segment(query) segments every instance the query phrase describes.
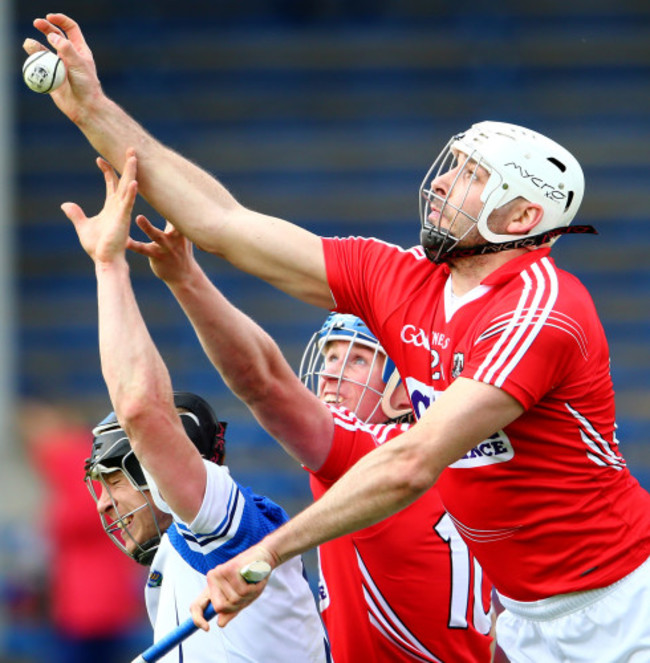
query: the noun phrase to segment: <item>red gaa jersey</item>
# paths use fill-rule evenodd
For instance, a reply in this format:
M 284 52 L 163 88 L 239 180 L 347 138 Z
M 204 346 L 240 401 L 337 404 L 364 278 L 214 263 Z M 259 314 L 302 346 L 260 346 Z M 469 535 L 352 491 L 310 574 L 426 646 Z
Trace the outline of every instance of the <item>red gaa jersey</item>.
M 491 587 L 443 507 L 436 490 L 432 489 L 409 507 L 376 525 L 321 545 L 319 551 L 321 578 L 319 589 L 320 606 L 330 639 L 333 660 L 337 663 L 396 663 L 403 662 L 488 663 L 491 659 L 489 630 L 491 626 L 490 605 Z M 380 444 L 399 435 L 408 428 L 407 424 L 364 424 L 349 410 L 329 406 L 335 421 L 335 433 L 332 449 L 323 467 L 310 478 L 313 495 L 316 500 L 360 458 Z
M 614 395 L 609 368 L 609 347 L 590 295 L 575 277 L 556 267 L 546 248 L 534 250 L 509 261 L 462 298 L 452 294 L 448 266 L 430 263 L 419 246 L 408 250 L 370 238 L 323 239 L 329 283 L 339 311 L 353 313 L 363 318 L 399 368 L 418 416 L 460 375 L 504 389 L 526 408 L 522 416 L 481 443 L 443 472 L 437 484 L 442 499 L 458 530 L 499 592 L 518 601 L 531 601 L 562 593 L 604 587 L 628 574 L 650 556 L 650 496 L 629 472 L 616 440 Z

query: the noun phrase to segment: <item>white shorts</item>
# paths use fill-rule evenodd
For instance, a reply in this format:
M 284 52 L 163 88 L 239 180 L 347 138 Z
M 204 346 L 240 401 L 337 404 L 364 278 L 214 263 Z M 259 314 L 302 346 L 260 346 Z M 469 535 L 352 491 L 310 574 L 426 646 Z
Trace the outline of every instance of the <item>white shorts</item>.
M 498 617 L 496 630 L 498 643 L 512 663 L 648 663 L 650 659 L 650 558 L 630 574 L 612 585 L 599 589 L 562 595 L 532 602 L 520 602 L 499 596 L 505 609 Z

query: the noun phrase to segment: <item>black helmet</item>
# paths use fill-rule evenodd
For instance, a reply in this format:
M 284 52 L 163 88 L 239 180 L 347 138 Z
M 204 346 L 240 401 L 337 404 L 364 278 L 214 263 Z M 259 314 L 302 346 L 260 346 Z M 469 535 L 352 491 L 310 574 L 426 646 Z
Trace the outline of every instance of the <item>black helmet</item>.
M 202 398 L 195 394 L 187 392 L 174 392 L 174 399 L 175 405 L 183 414 L 183 410 L 194 415 L 196 419 L 189 417 L 181 417 L 187 434 L 203 457 L 219 465 L 223 464 L 225 457 L 225 431 L 228 423 L 219 421 L 210 405 Z
M 121 550 L 142 564 L 149 565 L 158 547 L 162 533 L 149 497 L 143 493 L 149 488 L 141 466 L 133 451 L 129 440 L 114 412 L 110 412 L 93 430 L 93 439 L 91 455 L 85 462 L 85 481 L 95 501 L 100 500 L 92 481 L 100 481 L 110 491 L 102 476 L 117 470 L 121 470 L 134 488 L 141 492 L 146 502 L 141 508 L 149 506 L 158 530 L 158 535 L 143 543 L 135 542 L 137 547 L 134 553 L 128 551 L 117 534 L 127 532 L 122 519 L 131 514 L 121 514 L 115 509 L 116 517 L 113 521 L 103 514 L 100 515 L 105 531 Z M 188 392 L 174 392 L 174 400 L 186 433 L 203 458 L 222 465 L 225 457 L 225 432 L 227 424 L 219 421 L 209 404 L 199 396 Z

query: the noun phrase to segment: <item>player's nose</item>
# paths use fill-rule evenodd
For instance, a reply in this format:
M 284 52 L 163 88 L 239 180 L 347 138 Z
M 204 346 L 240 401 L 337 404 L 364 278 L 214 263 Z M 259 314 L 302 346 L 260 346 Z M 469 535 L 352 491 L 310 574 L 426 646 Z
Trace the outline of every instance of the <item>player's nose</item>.
M 102 488 L 100 495 L 97 501 L 96 507 L 99 514 L 104 514 L 112 506 L 112 502 L 107 490 L 104 486 Z
M 430 191 L 442 197 L 443 197 L 449 192 L 453 176 L 452 171 L 448 171 L 438 174 L 431 182 L 430 187 Z

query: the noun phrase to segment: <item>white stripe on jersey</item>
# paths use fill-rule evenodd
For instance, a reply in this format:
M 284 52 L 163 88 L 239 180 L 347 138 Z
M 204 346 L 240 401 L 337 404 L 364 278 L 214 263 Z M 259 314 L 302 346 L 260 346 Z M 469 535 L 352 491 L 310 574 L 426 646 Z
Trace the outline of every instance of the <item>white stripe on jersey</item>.
M 419 246 L 414 246 L 406 251 L 410 253 L 418 260 L 429 260 L 422 246 L 418 245 Z
M 378 446 L 385 443 L 390 435 L 396 431 L 405 432 L 409 429 L 411 425 L 407 423 L 399 424 L 395 423 L 389 424 L 384 423 L 374 424 L 368 424 L 363 422 L 352 412 L 343 407 L 328 405 L 334 421 L 335 425 L 349 431 L 354 431 L 358 430 L 366 432 L 372 435 L 377 445 Z
M 548 258 L 543 258 L 539 263 L 522 272 L 521 276 L 524 281 L 521 297 L 513 314 L 497 341 L 472 378 L 501 387 L 535 339 L 546 322 L 553 309 L 558 293 L 557 276 Z
M 565 403 L 565 407 L 575 419 L 579 422 L 581 439 L 591 452 L 587 451 L 586 456 L 595 463 L 601 466 L 610 466 L 619 471 L 626 467 L 626 462 L 624 458 L 612 449 L 609 443 L 597 432 L 593 426 L 583 415 L 573 408 L 569 403 Z M 615 435 L 613 440 L 617 443 Z
M 549 317 L 546 323 L 547 325 L 563 331 L 573 337 L 584 359 L 588 359 L 588 346 L 586 334 L 582 328 L 575 319 L 571 318 L 565 314 L 554 311 Z
M 576 320 L 565 314 L 554 310 L 548 317 L 546 322 L 546 326 L 555 328 L 566 333 L 575 340 L 580 352 L 585 359 L 588 359 L 587 341 L 586 334 Z M 492 325 L 489 327 L 479 336 L 478 341 L 483 341 L 502 333 L 510 321 L 512 316 L 512 312 L 508 312 L 496 317 Z M 538 318 L 540 314 L 536 313 L 535 322 Z M 524 310 L 524 315 L 529 310 Z
M 498 541 L 512 537 L 520 528 L 516 527 L 493 530 L 481 530 L 470 528 L 449 514 L 458 532 L 466 539 L 480 543 L 484 543 Z
M 368 609 L 368 616 L 371 623 L 377 629 L 390 641 L 395 645 L 412 656 L 414 660 L 432 663 L 443 663 L 432 653 L 412 634 L 386 602 L 377 587 L 359 553 L 355 548 L 358 565 L 365 582 L 363 588 L 364 596 Z
M 199 534 L 195 533 L 182 523 L 177 521 L 176 525 L 191 550 L 202 555 L 207 555 L 220 547 L 229 541 L 237 534 L 244 509 L 245 499 L 233 481 L 226 505 L 226 512 L 218 526 L 211 533 Z

